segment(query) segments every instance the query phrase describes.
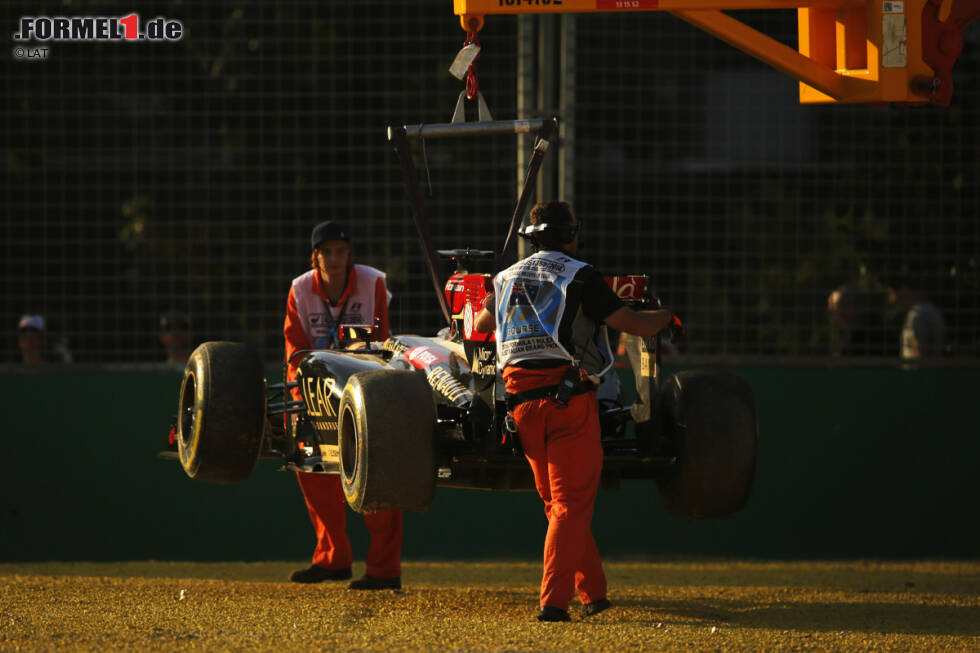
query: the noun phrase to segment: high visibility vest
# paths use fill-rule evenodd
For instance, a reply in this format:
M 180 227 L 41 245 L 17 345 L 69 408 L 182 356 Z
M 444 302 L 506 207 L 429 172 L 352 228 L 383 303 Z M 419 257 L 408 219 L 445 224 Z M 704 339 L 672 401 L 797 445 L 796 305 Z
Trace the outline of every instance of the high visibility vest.
M 574 365 L 579 365 L 592 375 L 602 375 L 612 366 L 613 358 L 605 326 L 598 325 L 582 311 L 581 303 L 573 308 L 568 306 L 568 290 L 577 273 L 589 265 L 558 251 L 542 251 L 522 260 L 498 274 L 494 280 L 496 299 L 497 345 L 497 363 L 500 368 L 523 361 L 547 359 L 565 360 Z M 560 340 L 559 329 L 571 319 L 570 339 L 564 343 Z M 566 314 L 570 308 L 575 314 Z
M 313 278 L 317 271 L 313 269 L 294 279 L 292 283 L 292 288 L 300 320 L 309 341 L 314 349 L 330 349 L 337 345 L 337 327 L 343 324 L 357 324 L 374 326 L 376 311 L 375 303 L 377 278 L 385 279 L 384 273 L 370 266 L 355 264 L 356 276 L 356 284 L 352 293 L 339 306 L 332 306 L 313 290 Z

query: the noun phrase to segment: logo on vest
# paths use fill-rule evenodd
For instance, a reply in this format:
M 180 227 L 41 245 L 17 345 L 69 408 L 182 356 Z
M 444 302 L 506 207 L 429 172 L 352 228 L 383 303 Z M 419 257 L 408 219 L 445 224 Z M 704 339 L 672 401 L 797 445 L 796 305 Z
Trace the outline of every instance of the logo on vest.
M 563 263 L 542 258 L 529 257 L 520 262 L 520 269 L 525 270 L 531 269 L 542 270 L 557 273 L 566 271 Z M 558 260 L 569 260 L 563 257 Z
M 520 325 L 510 326 L 506 327 L 505 334 L 507 338 L 512 338 L 533 335 L 540 333 L 543 331 L 540 325 L 535 323 L 526 323 Z
M 516 281 L 511 288 L 510 301 L 510 305 L 523 306 L 529 306 L 533 304 L 537 297 L 539 288 L 539 285 L 526 282 Z

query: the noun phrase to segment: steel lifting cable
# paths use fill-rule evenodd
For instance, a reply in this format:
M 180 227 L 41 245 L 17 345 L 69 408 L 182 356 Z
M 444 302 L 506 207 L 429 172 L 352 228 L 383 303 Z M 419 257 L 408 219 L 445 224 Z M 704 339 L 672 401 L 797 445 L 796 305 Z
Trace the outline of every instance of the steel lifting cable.
M 424 137 L 420 138 L 421 146 L 422 161 L 426 176 L 429 197 L 433 197 L 433 191 L 431 175 L 428 157 L 427 154 L 426 141 Z M 424 129 L 424 123 L 419 123 L 420 131 Z

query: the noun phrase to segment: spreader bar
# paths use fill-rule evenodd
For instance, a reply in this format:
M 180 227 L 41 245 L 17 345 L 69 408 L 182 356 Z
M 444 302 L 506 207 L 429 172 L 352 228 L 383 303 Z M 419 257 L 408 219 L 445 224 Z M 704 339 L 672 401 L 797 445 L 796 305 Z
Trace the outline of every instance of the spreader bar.
M 402 127 L 406 137 L 410 140 L 416 140 L 420 138 L 446 138 L 506 134 L 524 134 L 538 132 L 550 119 L 530 119 L 526 120 L 492 120 L 488 121 L 406 125 Z M 388 139 L 392 142 L 394 127 L 388 127 Z

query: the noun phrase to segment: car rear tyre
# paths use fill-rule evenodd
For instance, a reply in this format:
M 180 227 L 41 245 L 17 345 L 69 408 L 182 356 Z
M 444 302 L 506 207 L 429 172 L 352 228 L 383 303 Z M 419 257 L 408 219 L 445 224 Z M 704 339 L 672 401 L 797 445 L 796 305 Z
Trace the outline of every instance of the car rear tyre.
M 177 436 L 179 456 L 182 467 L 191 478 L 214 483 L 237 483 L 246 480 L 256 464 L 262 444 L 265 420 L 265 388 L 261 361 L 255 350 L 243 344 L 227 342 L 206 342 L 193 351 L 187 362 L 179 398 Z
M 661 432 L 677 457 L 677 463 L 658 475 L 656 481 L 665 509 L 674 516 L 695 518 L 720 518 L 732 515 L 745 505 L 753 483 L 757 452 L 757 431 L 755 405 L 751 389 L 744 379 L 734 374 L 712 371 L 683 371 L 669 378 L 661 388 L 658 398 Z
M 338 440 L 341 463 L 341 483 L 349 505 L 358 512 L 374 512 L 387 509 L 427 510 L 432 503 L 435 485 L 435 458 L 434 435 L 435 411 L 431 389 L 425 377 L 418 372 L 398 370 L 377 370 L 358 373 L 350 377 L 343 391 L 340 403 Z

